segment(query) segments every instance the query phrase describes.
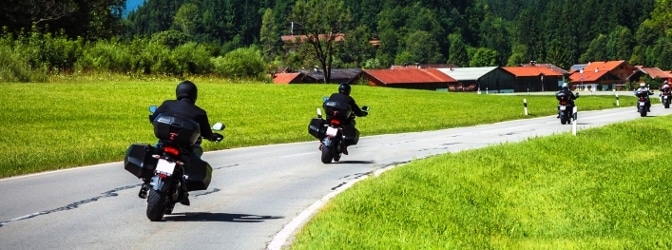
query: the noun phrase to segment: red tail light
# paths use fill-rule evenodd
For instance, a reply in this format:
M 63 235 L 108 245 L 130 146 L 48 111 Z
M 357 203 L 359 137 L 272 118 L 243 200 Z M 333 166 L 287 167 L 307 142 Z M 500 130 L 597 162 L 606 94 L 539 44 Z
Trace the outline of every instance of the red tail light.
M 179 149 L 175 148 L 176 147 L 167 146 L 165 147 L 164 148 L 164 152 L 165 152 L 172 155 L 177 156 L 181 153 L 180 152 Z
M 339 126 L 337 125 L 340 125 L 340 121 L 337 119 L 332 119 L 331 122 L 331 124 Z
M 562 101 L 561 100 L 560 105 L 567 105 L 566 101 Z

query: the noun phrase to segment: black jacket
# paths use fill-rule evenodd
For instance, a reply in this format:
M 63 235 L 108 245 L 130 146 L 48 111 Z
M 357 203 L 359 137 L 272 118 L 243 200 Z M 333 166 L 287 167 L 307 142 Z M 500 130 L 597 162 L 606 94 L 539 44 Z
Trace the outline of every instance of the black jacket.
M 342 103 L 346 103 L 350 105 L 354 114 L 361 117 L 365 116 L 368 114 L 361 110 L 361 109 L 356 103 L 354 99 L 351 96 L 339 93 L 334 93 L 329 97 L 328 101 L 332 101 Z
M 186 98 L 179 100 L 168 100 L 164 101 L 150 117 L 150 123 L 161 113 L 165 114 L 178 116 L 185 119 L 190 119 L 196 121 L 200 126 L 201 137 L 212 140 L 214 136 L 207 116 L 206 111 L 197 106 L 190 100 Z

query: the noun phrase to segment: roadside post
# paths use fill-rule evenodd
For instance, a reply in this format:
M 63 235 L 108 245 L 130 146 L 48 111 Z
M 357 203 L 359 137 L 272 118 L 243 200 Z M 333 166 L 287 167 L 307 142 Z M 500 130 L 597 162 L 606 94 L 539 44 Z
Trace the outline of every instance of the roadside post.
M 526 98 L 523 99 L 524 113 L 526 117 L 528 114 L 528 110 Z
M 573 112 L 572 115 L 572 133 L 575 137 L 577 133 L 577 121 L 578 115 L 577 117 L 578 109 L 576 106 L 574 106 L 572 112 Z
M 618 93 L 615 92 L 616 101 L 616 105 L 617 107 L 620 106 L 619 100 L 619 96 Z

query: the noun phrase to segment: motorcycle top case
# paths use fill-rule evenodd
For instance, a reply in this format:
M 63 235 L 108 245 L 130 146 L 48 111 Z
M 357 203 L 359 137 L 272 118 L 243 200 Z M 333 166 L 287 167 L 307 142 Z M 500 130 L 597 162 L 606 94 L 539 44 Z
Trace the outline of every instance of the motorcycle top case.
M 194 157 L 183 157 L 184 165 L 184 179 L 187 190 L 188 191 L 206 190 L 211 182 L 212 176 L 212 168 L 209 163 L 206 162 L 201 159 Z
M 323 138 L 326 132 L 326 127 L 324 122 L 325 121 L 320 118 L 312 118 L 310 122 L 308 128 L 308 130 L 309 134 L 318 139 Z
M 168 141 L 188 146 L 194 145 L 200 137 L 200 127 L 198 123 L 189 119 L 184 119 L 179 117 L 166 115 L 160 115 L 152 122 L 154 129 L 154 133 L 157 138 L 163 141 Z
M 326 113 L 327 119 L 332 119 L 335 114 L 336 118 L 342 121 L 349 119 L 352 114 L 352 109 L 350 105 L 346 103 L 343 103 L 331 101 L 328 101 L 323 104 L 323 108 L 325 109 Z
M 129 172 L 139 178 L 150 179 L 153 175 L 154 170 L 157 165 L 158 159 L 151 156 L 156 153 L 156 149 L 150 145 L 146 144 L 131 144 L 127 150 L 124 160 L 124 168 Z

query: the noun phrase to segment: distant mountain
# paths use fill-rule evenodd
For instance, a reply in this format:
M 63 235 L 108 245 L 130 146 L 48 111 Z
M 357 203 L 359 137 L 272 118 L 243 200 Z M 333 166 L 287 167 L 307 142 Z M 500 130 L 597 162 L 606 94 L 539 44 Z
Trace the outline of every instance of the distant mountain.
M 137 9 L 137 8 L 143 4 L 144 4 L 145 0 L 126 0 L 126 7 L 122 14 L 123 18 L 127 17 L 130 12 Z

